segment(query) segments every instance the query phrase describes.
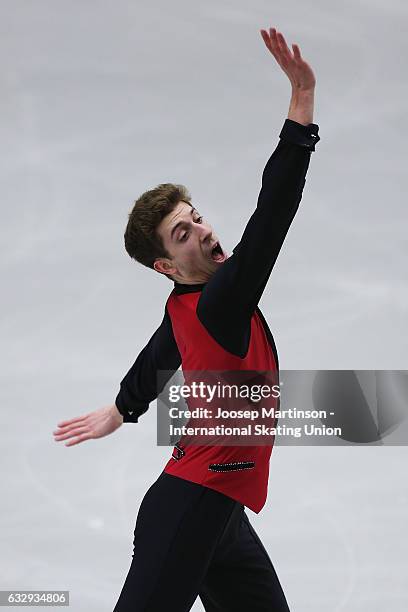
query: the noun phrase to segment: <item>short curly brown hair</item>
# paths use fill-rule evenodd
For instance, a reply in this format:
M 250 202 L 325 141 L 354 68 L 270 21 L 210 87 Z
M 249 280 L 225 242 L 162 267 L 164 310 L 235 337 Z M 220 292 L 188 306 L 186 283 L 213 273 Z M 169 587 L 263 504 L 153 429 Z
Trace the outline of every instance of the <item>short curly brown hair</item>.
M 171 258 L 165 249 L 162 241 L 156 230 L 162 219 L 174 209 L 181 200 L 191 205 L 191 196 L 187 188 L 182 184 L 163 183 L 154 188 L 143 193 L 135 202 L 132 210 L 129 214 L 127 226 L 124 234 L 125 248 L 130 257 L 149 268 L 154 269 L 153 265 L 156 259 L 162 257 Z

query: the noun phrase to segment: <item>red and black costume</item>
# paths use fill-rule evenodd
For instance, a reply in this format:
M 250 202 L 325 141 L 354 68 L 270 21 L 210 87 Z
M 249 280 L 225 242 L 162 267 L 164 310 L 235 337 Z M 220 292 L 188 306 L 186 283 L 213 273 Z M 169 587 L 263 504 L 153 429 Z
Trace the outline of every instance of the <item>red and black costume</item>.
M 135 534 L 135 554 L 130 571 L 115 612 L 134 609 L 135 603 L 150 601 L 152 610 L 160 609 L 155 569 L 160 559 L 162 569 L 160 587 L 167 580 L 163 593 L 173 592 L 177 602 L 171 610 L 188 610 L 198 593 L 207 610 L 220 610 L 235 597 L 234 610 L 288 610 L 284 595 L 267 554 L 243 511 L 244 505 L 258 513 L 265 504 L 271 451 L 271 445 L 254 447 L 216 446 L 180 446 L 174 450 L 158 480 L 147 493 L 140 509 Z M 157 372 L 167 370 L 170 374 L 178 369 L 199 371 L 264 370 L 279 372 L 278 356 L 272 334 L 258 305 L 301 199 L 311 155 L 320 139 L 317 124 L 303 125 L 286 118 L 280 134 L 280 141 L 265 166 L 257 205 L 230 257 L 221 265 L 206 283 L 191 285 L 176 283 L 166 303 L 163 320 L 122 381 L 115 403 L 125 422 L 137 422 L 161 390 L 157 385 Z M 159 518 L 161 500 L 165 497 L 175 501 L 164 522 Z M 180 571 L 189 573 L 188 584 L 174 586 Z

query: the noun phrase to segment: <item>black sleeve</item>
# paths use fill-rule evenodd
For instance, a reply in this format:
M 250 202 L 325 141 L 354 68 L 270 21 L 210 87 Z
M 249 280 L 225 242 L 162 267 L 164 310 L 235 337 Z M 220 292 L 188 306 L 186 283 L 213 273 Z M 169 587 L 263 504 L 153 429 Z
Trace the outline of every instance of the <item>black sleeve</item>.
M 181 357 L 174 336 L 170 317 L 166 308 L 162 322 L 149 341 L 139 354 L 135 362 L 121 382 L 119 392 L 116 398 L 115 403 L 125 422 L 138 422 L 139 417 L 148 410 L 149 403 L 157 397 L 171 376 L 179 367 L 181 363 Z
M 227 335 L 231 330 L 236 334 L 244 322 L 248 323 L 259 302 L 301 199 L 311 154 L 320 138 L 318 134 L 319 126 L 312 123 L 306 126 L 286 118 L 280 134 L 280 139 L 276 148 L 267 162 L 262 175 L 262 183 L 256 207 L 246 226 L 240 241 L 235 247 L 232 254 L 210 279 L 202 292 L 197 309 L 197 314 L 205 326 L 215 332 L 215 336 Z

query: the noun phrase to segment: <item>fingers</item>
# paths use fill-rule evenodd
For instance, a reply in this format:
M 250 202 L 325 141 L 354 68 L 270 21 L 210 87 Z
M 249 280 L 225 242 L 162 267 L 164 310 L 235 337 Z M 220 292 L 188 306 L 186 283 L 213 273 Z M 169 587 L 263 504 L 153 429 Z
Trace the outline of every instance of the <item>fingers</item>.
M 302 60 L 299 47 L 297 44 L 292 44 L 293 52 L 288 48 L 284 35 L 275 28 L 269 28 L 269 33 L 265 30 L 260 30 L 263 39 L 267 47 L 279 63 L 297 62 Z
M 279 47 L 283 55 L 287 57 L 288 59 L 292 59 L 292 54 L 290 50 L 282 33 L 281 32 L 277 32 L 277 39 Z
M 66 435 L 59 436 L 55 436 L 54 439 L 57 443 L 67 439 L 74 438 L 65 444 L 65 446 L 71 446 L 88 439 L 92 439 L 93 437 L 92 432 L 86 428 L 81 430 L 69 431 Z
M 71 446 L 85 440 L 93 437 L 93 434 L 89 424 L 86 419 L 86 417 L 81 417 L 59 423 L 60 428 L 53 432 L 54 440 L 58 442 L 72 438 L 76 439 L 64 445 L 67 446 Z M 65 424 L 65 426 L 61 425 Z
M 296 61 L 302 61 L 302 59 L 299 47 L 297 44 L 292 44 L 293 51 L 294 57 Z
M 81 416 L 72 418 L 72 419 L 65 421 L 63 421 L 57 424 L 58 427 L 63 427 L 79 422 L 77 423 L 84 421 L 87 417 L 87 415 L 83 415 Z
M 77 434 L 77 433 L 81 433 L 90 431 L 88 426 L 84 426 L 82 427 L 78 427 L 74 428 L 70 427 L 60 431 L 54 432 L 54 438 L 60 440 L 64 440 Z
M 92 439 L 92 435 L 89 433 L 84 433 L 72 441 L 65 444 L 66 447 L 72 446 L 89 439 Z
M 265 30 L 261 30 L 261 34 L 266 45 L 269 50 L 274 56 L 278 60 L 277 54 L 279 53 L 279 46 L 277 38 L 277 33 L 275 28 L 270 28 L 270 34 Z

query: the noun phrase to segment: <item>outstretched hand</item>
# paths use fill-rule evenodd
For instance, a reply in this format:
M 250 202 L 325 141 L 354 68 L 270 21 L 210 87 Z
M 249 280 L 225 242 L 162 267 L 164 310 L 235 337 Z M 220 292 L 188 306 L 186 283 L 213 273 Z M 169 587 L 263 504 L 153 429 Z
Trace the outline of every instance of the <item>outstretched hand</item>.
M 71 446 L 90 439 L 100 438 L 114 432 L 123 422 L 123 418 L 114 405 L 98 409 L 90 413 L 65 421 L 58 423 L 58 429 L 53 432 L 55 441 L 61 441 L 72 438 L 72 440 L 64 445 Z
M 294 90 L 308 91 L 314 89 L 316 82 L 315 76 L 311 67 L 302 57 L 298 44 L 292 44 L 293 53 L 289 48 L 282 33 L 273 28 L 269 28 L 269 34 L 267 30 L 260 30 L 261 34 L 266 46 L 275 58 L 279 65 L 288 77 Z

